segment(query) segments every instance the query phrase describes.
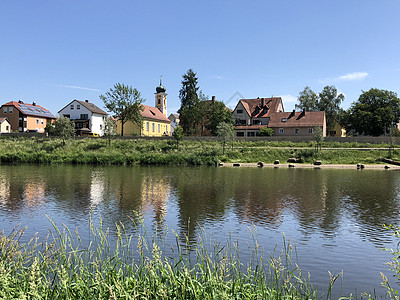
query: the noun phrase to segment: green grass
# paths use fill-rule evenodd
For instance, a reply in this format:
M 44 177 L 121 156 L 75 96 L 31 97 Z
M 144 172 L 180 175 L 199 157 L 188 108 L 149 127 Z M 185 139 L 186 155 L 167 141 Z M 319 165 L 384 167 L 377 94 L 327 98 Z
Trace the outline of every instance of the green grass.
M 81 164 L 136 165 L 204 166 L 215 166 L 219 162 L 232 162 L 255 163 L 261 161 L 272 164 L 276 159 L 284 163 L 290 158 L 296 158 L 305 163 L 312 163 L 316 160 L 322 160 L 324 164 L 355 164 L 359 163 L 370 164 L 380 163 L 380 159 L 388 157 L 387 144 L 377 145 L 367 144 L 330 142 L 322 144 L 322 150 L 316 154 L 313 143 L 300 142 L 296 143 L 285 141 L 278 142 L 261 140 L 256 142 L 244 141 L 236 141 L 228 144 L 224 156 L 222 152 L 222 143 L 217 141 L 201 140 L 182 140 L 178 151 L 173 140 L 159 139 L 114 139 L 109 147 L 107 140 L 99 139 L 70 139 L 64 146 L 62 140 L 55 138 L 50 139 L 44 138 L 2 138 L 0 140 L 0 163 L 7 163 Z M 400 160 L 400 150 L 396 149 L 392 155 L 393 160 Z M 369 147 L 374 148 L 382 148 L 382 150 L 362 150 Z
M 0 299 L 7 299 L 318 299 L 317 291 L 302 274 L 300 268 L 293 261 L 293 246 L 284 240 L 283 250 L 277 256 L 272 254 L 265 258 L 255 238 L 249 250 L 249 262 L 242 262 L 239 257 L 238 242 L 232 242 L 231 237 L 224 243 L 213 242 L 203 230 L 196 243 L 189 243 L 188 239 L 182 241 L 175 233 L 175 245 L 165 245 L 165 238 L 157 236 L 149 237 L 139 221 L 136 235 L 129 234 L 123 224 L 116 224 L 116 238 L 112 239 L 108 228 L 103 228 L 101 223 L 97 227 L 90 222 L 90 240 L 83 243 L 77 231 L 72 232 L 67 228 L 60 229 L 52 222 L 51 236 L 41 243 L 35 236 L 27 243 L 21 243 L 25 229 L 15 229 L 10 235 L 0 234 Z M 337 277 L 331 279 L 332 286 Z

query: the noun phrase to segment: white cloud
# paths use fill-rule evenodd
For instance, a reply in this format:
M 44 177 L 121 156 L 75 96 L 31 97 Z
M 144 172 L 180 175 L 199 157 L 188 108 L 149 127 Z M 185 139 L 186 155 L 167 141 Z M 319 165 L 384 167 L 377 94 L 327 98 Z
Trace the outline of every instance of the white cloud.
M 65 88 L 78 89 L 92 91 L 101 92 L 101 90 L 92 88 L 78 86 L 70 85 L 64 85 L 54 84 L 53 86 Z
M 369 74 L 366 72 L 355 72 L 351 73 L 338 77 L 338 80 L 347 81 L 357 80 L 361 80 L 368 76 Z
M 282 95 L 278 96 L 281 97 L 283 101 L 283 103 L 293 103 L 297 102 L 297 97 L 290 94 L 286 94 L 288 95 Z

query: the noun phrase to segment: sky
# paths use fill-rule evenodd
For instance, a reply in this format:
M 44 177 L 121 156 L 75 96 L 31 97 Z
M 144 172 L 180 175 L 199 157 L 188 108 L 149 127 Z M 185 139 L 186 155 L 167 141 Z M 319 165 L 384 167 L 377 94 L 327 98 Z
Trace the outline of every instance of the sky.
M 318 93 L 327 85 L 334 85 L 345 97 L 342 107 L 346 110 L 365 91 L 374 88 L 390 90 L 400 95 L 400 0 L 295 0 L 265 1 L 205 0 L 201 1 L 183 0 L 136 1 L 132 0 L 47 0 L 5 0 L 0 2 L 0 105 L 10 101 L 35 102 L 55 114 L 72 100 L 88 100 L 105 109 L 99 97 L 119 82 L 136 88 L 145 100 L 144 104 L 155 106 L 154 94 L 161 77 L 168 94 L 168 114 L 176 112 L 180 106 L 179 92 L 183 74 L 191 68 L 197 73 L 199 86 L 205 95 L 214 96 L 232 109 L 240 98 L 282 96 L 285 111 L 293 110 L 300 92 L 307 86 Z

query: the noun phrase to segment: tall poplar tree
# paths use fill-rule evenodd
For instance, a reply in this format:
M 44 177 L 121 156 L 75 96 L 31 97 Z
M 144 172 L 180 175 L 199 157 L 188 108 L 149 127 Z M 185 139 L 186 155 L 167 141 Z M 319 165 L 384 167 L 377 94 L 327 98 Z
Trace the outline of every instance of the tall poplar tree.
M 182 86 L 179 93 L 179 97 L 181 101 L 181 106 L 178 112 L 180 115 L 180 126 L 182 127 L 185 134 L 192 134 L 196 131 L 196 126 L 199 122 L 198 117 L 199 114 L 197 110 L 198 110 L 200 99 L 199 101 L 198 90 L 199 91 L 197 74 L 191 69 L 190 69 L 183 75 Z

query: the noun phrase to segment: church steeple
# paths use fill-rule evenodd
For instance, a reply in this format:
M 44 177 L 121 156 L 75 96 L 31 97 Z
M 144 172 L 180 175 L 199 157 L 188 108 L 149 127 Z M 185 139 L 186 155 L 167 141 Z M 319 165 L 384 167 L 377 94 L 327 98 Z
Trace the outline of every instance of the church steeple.
M 166 117 L 167 115 L 167 98 L 166 89 L 162 84 L 162 79 L 160 76 L 160 85 L 156 87 L 155 100 L 155 107 L 157 107 Z

